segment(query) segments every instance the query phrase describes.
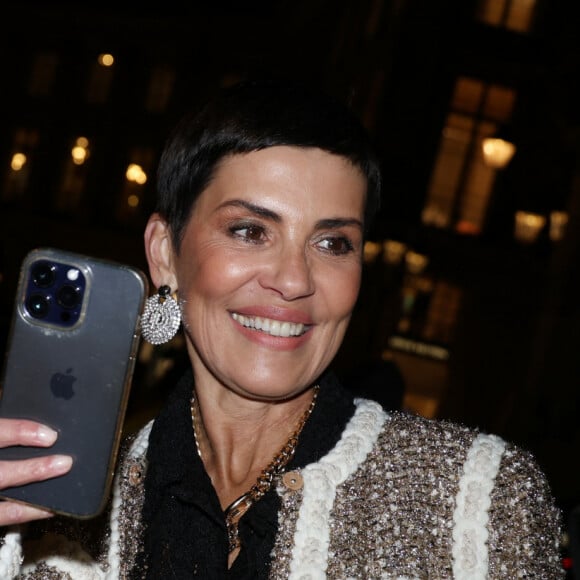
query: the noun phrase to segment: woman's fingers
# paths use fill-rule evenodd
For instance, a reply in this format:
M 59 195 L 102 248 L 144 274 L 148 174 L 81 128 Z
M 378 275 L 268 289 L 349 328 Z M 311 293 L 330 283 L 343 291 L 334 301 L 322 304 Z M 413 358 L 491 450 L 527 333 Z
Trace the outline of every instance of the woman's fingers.
M 60 455 L 52 455 L 46 457 L 14 461 L 0 461 L 0 490 L 11 487 L 37 481 L 43 480 L 61 475 L 69 471 L 72 465 L 72 457 Z M 40 519 L 45 519 L 55 515 L 49 511 L 8 500 L 0 500 L 0 526 L 14 525 Z
M 67 473 L 70 469 L 72 465 L 72 457 L 63 455 L 49 455 L 51 456 L 23 460 L 5 461 L 0 461 L 0 490 L 15 486 L 48 479 L 54 477 Z
M 0 501 L 0 526 L 5 526 L 19 524 L 41 519 L 46 519 L 55 515 L 51 512 L 16 502 L 8 501 Z
M 66 473 L 71 469 L 73 459 L 69 456 L 53 454 L 45 457 L 39 457 L 28 459 L 5 461 L 0 461 L 0 490 L 57 477 Z M 50 447 L 57 439 L 57 432 L 48 427 L 33 421 L 20 419 L 0 419 L 0 447 L 19 446 Z M 8 500 L 0 501 L 0 526 L 12 525 L 52 517 L 52 513 L 43 509 Z
M 14 461 L 0 461 L 0 490 L 36 481 L 40 481 L 61 475 L 69 471 L 72 465 L 72 460 L 71 456 L 55 455 L 45 457 Z M 12 525 L 52 517 L 53 513 L 46 510 L 7 500 L 0 500 L 0 526 Z
M 13 445 L 49 447 L 56 441 L 57 436 L 57 432 L 46 426 L 33 421 L 21 419 L 0 419 L 0 447 L 5 447 Z

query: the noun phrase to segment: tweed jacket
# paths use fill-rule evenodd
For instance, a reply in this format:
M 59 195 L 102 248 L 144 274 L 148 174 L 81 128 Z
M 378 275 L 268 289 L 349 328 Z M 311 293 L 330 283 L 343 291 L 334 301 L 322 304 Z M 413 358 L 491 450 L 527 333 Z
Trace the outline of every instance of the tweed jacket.
M 547 482 L 529 453 L 500 439 L 457 424 L 430 420 L 402 413 L 386 414 L 378 404 L 361 398 L 337 445 L 319 461 L 277 477 L 276 489 L 281 501 L 278 530 L 271 561 L 270 577 L 274 579 L 412 579 L 493 579 L 536 578 L 544 580 L 564 578 L 559 556 L 560 514 L 553 502 Z M 38 538 L 22 529 L 9 530 L 0 549 L 0 578 L 51 579 L 116 579 L 134 577 L 133 565 L 141 548 L 141 514 L 149 424 L 133 439 L 120 464 L 110 508 L 103 516 L 102 526 L 77 522 L 66 531 L 51 521 Z

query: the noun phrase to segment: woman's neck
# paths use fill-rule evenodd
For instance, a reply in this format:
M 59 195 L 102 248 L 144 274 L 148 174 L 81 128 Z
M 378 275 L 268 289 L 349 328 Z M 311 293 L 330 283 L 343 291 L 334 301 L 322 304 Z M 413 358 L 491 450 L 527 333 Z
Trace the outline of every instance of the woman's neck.
M 195 417 L 195 434 L 199 452 L 207 472 L 210 477 L 223 509 L 249 490 L 255 483 L 262 472 L 295 433 L 302 420 L 312 404 L 315 389 L 311 388 L 293 398 L 285 401 L 269 402 L 249 400 L 230 392 L 217 398 L 202 388 L 197 387 L 192 412 Z

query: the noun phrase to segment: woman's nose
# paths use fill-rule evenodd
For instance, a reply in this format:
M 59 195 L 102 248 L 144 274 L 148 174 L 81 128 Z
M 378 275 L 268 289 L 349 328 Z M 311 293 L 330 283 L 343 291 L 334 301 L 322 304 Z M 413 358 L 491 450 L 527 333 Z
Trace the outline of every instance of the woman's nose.
M 271 289 L 277 292 L 286 300 L 294 300 L 311 295 L 314 291 L 313 273 L 309 258 L 304 248 L 286 247 L 288 248 L 281 249 L 272 256 L 271 262 L 262 274 L 260 282 L 263 287 Z

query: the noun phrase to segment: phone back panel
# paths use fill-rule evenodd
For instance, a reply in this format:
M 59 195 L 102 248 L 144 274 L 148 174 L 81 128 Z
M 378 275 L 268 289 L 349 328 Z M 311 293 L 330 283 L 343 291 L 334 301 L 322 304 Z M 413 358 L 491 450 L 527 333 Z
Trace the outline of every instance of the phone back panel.
M 25 458 L 56 453 L 71 455 L 75 461 L 69 474 L 47 481 L 34 483 L 1 491 L 0 495 L 51 509 L 59 513 L 85 518 L 97 515 L 103 508 L 109 492 L 129 393 L 139 339 L 139 322 L 147 286 L 146 278 L 139 270 L 123 265 L 53 249 L 39 249 L 30 253 L 24 261 L 21 272 L 1 387 L 0 416 L 31 419 L 49 425 L 59 433 L 58 441 L 50 448 L 15 447 L 0 449 L 0 460 Z M 66 311 L 66 326 L 52 324 L 49 315 L 41 321 L 30 316 L 26 301 L 31 292 L 31 266 L 39 260 L 47 260 L 64 266 L 67 272 L 79 270 L 83 286 L 83 299 L 77 313 L 78 321 Z

